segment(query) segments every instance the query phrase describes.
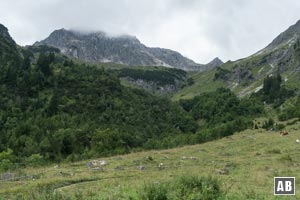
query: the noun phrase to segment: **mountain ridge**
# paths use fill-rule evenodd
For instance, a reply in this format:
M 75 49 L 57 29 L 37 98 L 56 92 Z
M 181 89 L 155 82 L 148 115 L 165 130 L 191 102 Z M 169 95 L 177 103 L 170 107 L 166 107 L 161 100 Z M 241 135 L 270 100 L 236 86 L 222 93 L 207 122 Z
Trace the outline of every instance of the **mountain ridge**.
M 218 57 L 214 58 L 213 60 L 206 64 L 206 66 L 208 66 L 210 68 L 214 68 L 219 67 L 223 64 L 225 63 Z
M 71 57 L 90 62 L 111 62 L 133 66 L 160 66 L 177 68 L 189 71 L 203 71 L 208 69 L 204 65 L 195 63 L 194 61 L 183 56 L 179 53 L 173 50 L 156 47 L 148 47 L 143 44 L 134 36 L 129 35 L 111 36 L 106 33 L 101 31 L 97 32 L 84 32 L 62 29 L 53 31 L 45 40 L 34 43 L 34 46 L 43 45 L 49 45 L 60 49 L 63 54 Z
M 183 89 L 173 96 L 174 99 L 186 98 L 190 98 L 203 92 L 211 91 L 221 87 L 226 87 L 232 90 L 240 97 L 250 95 L 261 90 L 262 88 L 264 78 L 280 73 L 283 79 L 283 84 L 292 89 L 300 89 L 299 84 L 297 84 L 300 80 L 300 21 L 297 22 L 281 33 L 276 37 L 266 47 L 247 57 L 233 61 L 229 61 L 214 69 L 208 72 L 198 73 L 191 77 L 195 80 L 195 84 Z

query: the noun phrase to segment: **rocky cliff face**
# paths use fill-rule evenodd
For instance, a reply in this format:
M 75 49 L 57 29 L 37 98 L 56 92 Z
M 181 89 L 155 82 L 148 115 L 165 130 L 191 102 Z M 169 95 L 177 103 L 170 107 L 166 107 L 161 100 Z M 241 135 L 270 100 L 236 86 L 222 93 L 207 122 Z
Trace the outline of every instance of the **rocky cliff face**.
M 214 68 L 221 66 L 221 65 L 225 63 L 220 59 L 217 57 L 215 58 L 210 62 L 207 64 L 206 63 L 206 67 L 211 69 Z
M 299 38 L 300 32 L 300 19 L 297 23 L 291 26 L 285 31 L 283 32 L 272 41 L 264 50 L 268 49 L 269 50 L 273 49 L 283 44 L 289 44 L 293 43 Z
M 205 69 L 204 65 L 198 64 L 191 60 L 183 56 L 179 53 L 171 50 L 159 48 L 150 48 L 142 44 L 136 37 L 125 35 L 116 37 L 108 36 L 105 32 L 83 33 L 62 29 L 52 32 L 49 37 L 42 41 L 36 43 L 33 45 L 49 45 L 60 49 L 63 54 L 71 57 L 90 62 L 111 62 L 133 66 L 163 66 L 177 68 L 187 70 L 203 71 Z

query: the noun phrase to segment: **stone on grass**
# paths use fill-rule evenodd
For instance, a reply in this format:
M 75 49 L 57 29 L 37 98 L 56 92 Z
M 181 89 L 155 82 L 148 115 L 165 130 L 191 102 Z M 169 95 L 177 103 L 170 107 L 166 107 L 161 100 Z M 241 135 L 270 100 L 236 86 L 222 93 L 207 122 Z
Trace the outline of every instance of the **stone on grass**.
M 140 165 L 142 166 L 138 166 L 138 169 L 141 170 L 146 170 L 146 166 Z

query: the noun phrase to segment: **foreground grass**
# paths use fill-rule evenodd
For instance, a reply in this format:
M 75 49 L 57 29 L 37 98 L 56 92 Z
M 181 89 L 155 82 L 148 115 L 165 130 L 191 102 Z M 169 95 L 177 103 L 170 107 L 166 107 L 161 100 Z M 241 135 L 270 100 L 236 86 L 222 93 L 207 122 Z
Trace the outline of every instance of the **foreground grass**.
M 209 177 L 217 181 L 223 193 L 222 199 L 276 199 L 273 195 L 273 176 L 296 176 L 296 197 L 300 198 L 299 184 L 300 186 L 300 144 L 296 144 L 295 140 L 300 138 L 300 124 L 295 124 L 287 127 L 289 135 L 281 138 L 278 133 L 261 130 L 247 130 L 229 137 L 203 144 L 161 151 L 151 151 L 134 153 L 127 155 L 105 158 L 108 164 L 103 167 L 103 171 L 91 170 L 86 167 L 87 161 L 73 163 L 61 164 L 57 167 L 52 166 L 36 168 L 25 168 L 13 173 L 21 175 L 30 175 L 30 177 L 14 181 L 0 182 L 0 199 L 124 199 L 141 199 L 141 194 L 154 185 L 169 187 L 157 192 L 165 193 L 173 187 L 172 183 L 178 182 L 178 177 Z M 138 169 L 139 166 L 146 166 L 145 170 Z M 157 167 L 160 163 L 164 163 L 161 167 Z M 284 196 L 277 199 L 285 199 Z

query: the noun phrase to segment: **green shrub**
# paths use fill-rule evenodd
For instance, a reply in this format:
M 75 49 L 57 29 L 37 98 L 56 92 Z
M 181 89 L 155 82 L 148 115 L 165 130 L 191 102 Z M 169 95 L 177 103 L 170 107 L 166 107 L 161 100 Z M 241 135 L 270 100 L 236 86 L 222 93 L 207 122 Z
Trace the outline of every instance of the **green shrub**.
M 7 159 L 4 159 L 0 161 L 0 173 L 2 171 L 6 171 L 10 169 L 14 166 L 12 162 L 11 161 Z
M 286 127 L 285 126 L 284 124 L 276 124 L 274 127 L 276 131 L 281 130 L 282 130 Z
M 212 200 L 216 199 L 221 196 L 222 196 L 222 193 L 219 184 L 217 180 L 210 177 L 189 176 L 184 176 L 180 178 L 179 178 L 177 182 L 177 188 L 175 188 L 178 192 L 178 199 L 195 200 L 201 200 L 203 199 L 208 200 Z
M 13 155 L 13 151 L 10 149 L 5 150 L 7 151 L 0 152 L 0 172 L 2 171 L 6 171 L 14 167 L 14 164 L 13 163 L 15 159 Z
M 31 166 L 35 166 L 43 164 L 45 161 L 42 155 L 38 154 L 32 154 L 31 156 L 25 159 L 27 164 Z
M 262 128 L 267 129 L 272 128 L 274 124 L 274 120 L 271 118 L 269 118 L 268 121 L 264 122 L 263 126 L 262 127 Z
M 142 200 L 168 200 L 169 198 L 167 197 L 168 189 L 169 189 L 166 184 L 159 184 L 152 183 L 150 184 L 146 184 L 139 193 L 139 198 Z
M 175 180 L 175 181 L 157 184 L 151 183 L 152 184 L 147 184 L 138 192 L 139 196 L 139 199 L 144 200 L 183 200 L 181 199 L 188 200 L 213 200 L 222 198 L 225 194 L 221 189 L 218 181 L 210 177 L 188 176 L 184 176 Z

